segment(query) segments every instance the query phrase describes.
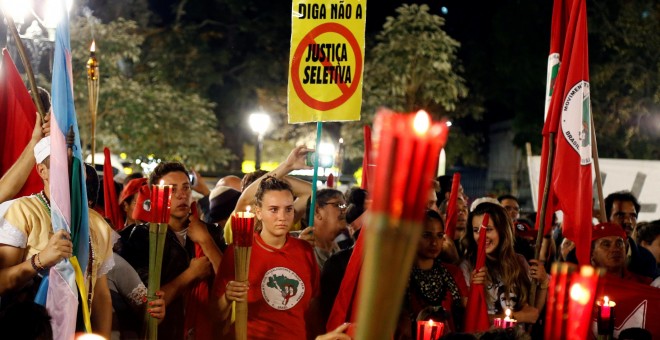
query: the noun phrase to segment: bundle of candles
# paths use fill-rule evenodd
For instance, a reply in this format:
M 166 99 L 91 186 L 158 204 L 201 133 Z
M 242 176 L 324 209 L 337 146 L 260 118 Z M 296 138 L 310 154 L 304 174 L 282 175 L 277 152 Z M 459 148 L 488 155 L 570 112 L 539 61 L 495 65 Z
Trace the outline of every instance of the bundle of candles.
M 589 266 L 582 266 L 578 272 L 576 265 L 565 263 L 554 263 L 551 272 L 551 280 L 548 293 L 544 339 L 550 340 L 559 339 L 586 339 L 592 320 L 592 315 L 595 297 L 600 277 L 604 272 Z
M 231 215 L 231 222 L 234 247 L 235 280 L 240 282 L 248 280 L 250 258 L 253 238 L 255 219 L 255 215 L 249 211 L 249 206 L 246 212 L 237 212 Z M 247 340 L 247 316 L 248 310 L 247 301 L 243 301 L 235 303 L 235 334 L 237 340 Z
M 361 280 L 359 294 L 357 339 L 392 339 L 400 308 L 376 308 L 376 306 L 400 306 L 423 227 L 422 222 L 428 194 L 440 152 L 446 141 L 448 129 L 445 122 L 432 123 L 428 114 L 423 111 L 413 114 L 403 115 L 381 110 L 376 117 L 374 129 L 379 138 L 376 144 L 376 167 L 373 182 L 369 184 L 374 198 L 365 233 L 365 256 L 361 274 Z M 382 284 L 382 278 L 388 278 L 388 284 Z
M 444 333 L 445 324 L 441 322 L 434 322 L 432 319 L 427 321 L 417 321 L 417 340 L 438 340 Z
M 172 186 L 166 185 L 161 181 L 159 185 L 152 185 L 150 198 L 149 243 L 149 264 L 148 291 L 147 295 L 150 302 L 157 298 L 155 294 L 160 288 L 164 244 L 166 237 L 170 213 L 170 202 L 172 190 Z M 147 312 L 147 339 L 157 339 L 158 321 Z
M 505 318 L 494 318 L 494 327 L 496 328 L 500 328 L 504 329 L 512 327 L 516 327 L 517 321 L 511 317 L 511 310 L 507 308 L 505 312 Z
M 599 339 L 603 338 L 604 339 L 613 337 L 614 326 L 615 320 L 615 314 L 614 312 L 616 304 L 615 302 L 610 300 L 606 295 L 602 301 L 597 301 L 596 305 L 597 313 L 597 331 Z

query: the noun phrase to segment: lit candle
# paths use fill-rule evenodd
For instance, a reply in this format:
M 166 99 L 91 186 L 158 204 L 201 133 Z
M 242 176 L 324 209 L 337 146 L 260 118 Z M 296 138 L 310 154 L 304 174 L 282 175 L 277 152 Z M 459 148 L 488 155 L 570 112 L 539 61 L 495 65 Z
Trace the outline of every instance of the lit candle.
M 444 328 L 444 323 L 440 322 L 434 322 L 432 319 L 427 321 L 417 321 L 418 325 L 417 340 L 436 340 L 440 338 L 443 334 Z
M 610 303 L 608 296 L 604 296 L 603 302 L 601 306 L 601 312 L 600 314 L 602 319 L 609 319 L 611 314 L 611 310 Z
M 169 223 L 170 202 L 171 196 L 172 189 L 171 191 L 172 186 L 168 185 L 164 185 L 164 181 L 161 179 L 160 184 L 156 185 L 152 185 L 151 192 L 151 222 L 156 223 Z
M 501 325 L 503 326 L 500 328 L 505 328 L 514 327 L 516 326 L 517 320 L 511 318 L 511 310 L 507 308 L 505 312 L 505 318 L 503 319 Z
M 236 246 L 243 247 L 251 247 L 252 245 L 253 236 L 255 220 L 255 214 L 250 212 L 250 206 L 247 206 L 245 212 L 237 212 L 231 216 L 232 234 L 234 242 Z

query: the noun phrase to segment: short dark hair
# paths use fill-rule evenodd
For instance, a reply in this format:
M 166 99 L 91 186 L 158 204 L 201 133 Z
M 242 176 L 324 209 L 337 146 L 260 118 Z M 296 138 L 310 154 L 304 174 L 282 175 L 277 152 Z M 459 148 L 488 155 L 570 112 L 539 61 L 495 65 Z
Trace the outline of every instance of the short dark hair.
M 501 203 L 502 203 L 503 200 L 507 199 L 511 199 L 515 201 L 516 201 L 516 203 L 520 204 L 518 198 L 510 194 L 504 194 L 497 197 L 497 201 Z
M 259 183 L 259 186 L 255 195 L 255 202 L 257 206 L 261 207 L 264 194 L 269 191 L 289 191 L 294 198 L 295 196 L 291 187 L 287 182 L 276 178 L 272 176 L 268 176 Z
M 156 167 L 149 176 L 149 185 L 158 184 L 162 177 L 163 177 L 169 173 L 174 172 L 181 172 L 185 174 L 188 179 L 188 172 L 183 164 L 179 162 L 160 162 Z
M 256 171 L 249 173 L 245 174 L 242 179 L 241 182 L 241 191 L 244 191 L 248 186 L 261 177 L 267 174 L 268 172 L 264 170 L 256 170 Z
M 609 222 L 612 211 L 614 202 L 616 201 L 625 202 L 631 202 L 634 206 L 636 213 L 639 214 L 641 206 L 636 197 L 629 191 L 619 191 L 611 194 L 606 197 L 604 201 L 607 218 Z
M 644 241 L 650 244 L 660 235 L 660 220 L 656 220 L 651 222 L 642 222 L 637 225 L 636 232 L 636 241 L 638 245 L 643 241 Z

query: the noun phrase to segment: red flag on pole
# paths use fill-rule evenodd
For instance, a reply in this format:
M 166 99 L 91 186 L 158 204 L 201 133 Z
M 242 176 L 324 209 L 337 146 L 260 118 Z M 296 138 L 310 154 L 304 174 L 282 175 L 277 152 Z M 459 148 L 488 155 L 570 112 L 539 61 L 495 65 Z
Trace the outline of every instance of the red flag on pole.
M 3 59 L 0 74 L 0 148 L 0 176 L 6 173 L 16 161 L 30 141 L 36 118 L 36 108 L 26 87 L 7 50 L 3 49 Z M 24 185 L 15 197 L 27 196 L 43 189 L 43 182 L 33 167 Z
M 586 6 L 585 0 L 573 0 L 571 6 L 570 13 L 562 50 L 559 71 L 555 84 L 543 132 L 543 148 L 541 162 L 541 179 L 539 187 L 539 210 L 542 206 L 542 197 L 545 186 L 543 180 L 546 175 L 546 167 L 549 161 L 550 133 L 556 134 L 554 165 L 552 170 L 545 224 L 546 231 L 550 226 L 553 211 L 562 210 L 564 214 L 563 233 L 565 237 L 575 242 L 578 260 L 582 264 L 589 264 L 592 218 L 592 178 L 591 113 L 589 83 Z M 553 19 L 553 27 L 556 20 L 563 20 L 565 10 L 557 10 L 552 14 L 561 16 Z M 565 4 L 560 8 L 566 8 Z
M 453 174 L 452 182 L 452 186 L 449 201 L 447 207 L 446 223 L 445 234 L 449 235 L 450 239 L 454 239 L 454 235 L 456 227 L 457 221 L 457 205 L 458 193 L 460 185 L 460 180 L 461 176 L 458 172 Z
M 326 325 L 326 330 L 329 332 L 346 322 L 354 322 L 357 318 L 357 309 L 356 309 L 358 298 L 358 284 L 361 270 L 364 258 L 364 246 L 365 232 L 368 227 L 364 225 L 357 240 L 347 267 L 338 293 L 333 306 Z
M 490 328 L 490 320 L 489 322 L 484 286 L 481 284 L 471 284 L 466 310 L 465 332 L 472 333 L 486 330 Z M 489 221 L 489 213 L 484 214 L 482 225 L 479 232 L 479 239 L 475 269 L 477 271 L 485 266 L 486 252 L 486 232 Z
M 364 150 L 362 167 L 362 171 L 361 188 L 365 190 L 369 191 L 368 185 L 370 168 L 369 165 L 370 164 L 371 146 L 372 142 L 371 137 L 371 130 L 370 126 L 366 125 L 364 127 Z
M 111 163 L 111 156 L 110 151 L 106 146 L 104 149 L 103 183 L 104 193 L 104 216 L 111 221 L 112 225 L 115 230 L 123 230 L 124 225 L 117 198 L 116 190 L 114 182 L 114 176 Z

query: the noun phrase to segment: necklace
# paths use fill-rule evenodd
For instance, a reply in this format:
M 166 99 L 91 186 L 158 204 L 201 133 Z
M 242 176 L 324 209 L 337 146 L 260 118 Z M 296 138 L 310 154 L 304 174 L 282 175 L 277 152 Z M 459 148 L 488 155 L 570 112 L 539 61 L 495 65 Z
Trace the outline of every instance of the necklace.
M 36 195 L 38 199 L 44 206 L 48 212 L 49 216 L 51 213 L 50 202 L 48 198 L 45 194 L 43 190 L 36 194 Z

